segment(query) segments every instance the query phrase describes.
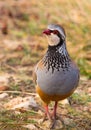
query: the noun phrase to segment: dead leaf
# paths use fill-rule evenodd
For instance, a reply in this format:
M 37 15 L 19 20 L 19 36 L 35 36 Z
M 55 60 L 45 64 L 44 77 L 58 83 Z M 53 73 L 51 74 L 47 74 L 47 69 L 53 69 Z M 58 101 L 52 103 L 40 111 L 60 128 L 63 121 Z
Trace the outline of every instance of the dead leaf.
M 5 98 L 9 96 L 8 95 L 7 93 L 3 93 L 1 94 L 0 95 L 0 100 Z
M 39 130 L 34 126 L 36 125 L 31 124 L 27 124 L 29 125 L 22 126 L 29 129 L 30 130 Z
M 6 48 L 11 50 L 15 50 L 20 44 L 20 42 L 18 41 L 14 41 L 5 39 L 3 42 L 4 43 Z
M 71 119 L 67 118 L 64 118 L 64 124 L 69 125 L 71 123 Z
M 22 45 L 18 45 L 16 49 L 14 50 L 17 51 L 22 51 L 24 49 Z
M 8 89 L 9 87 L 8 86 L 0 85 L 0 91 L 3 91 Z
M 89 87 L 87 91 L 89 91 L 87 92 L 91 94 L 91 87 Z
M 37 108 L 38 106 L 36 102 L 32 96 L 28 97 L 20 97 L 14 98 L 9 102 L 4 105 L 6 107 L 4 108 L 11 109 L 16 109 L 17 110 L 21 108 L 26 109 L 28 109 Z
M 63 99 L 60 103 L 63 105 L 69 104 L 68 100 L 66 98 L 64 101 Z

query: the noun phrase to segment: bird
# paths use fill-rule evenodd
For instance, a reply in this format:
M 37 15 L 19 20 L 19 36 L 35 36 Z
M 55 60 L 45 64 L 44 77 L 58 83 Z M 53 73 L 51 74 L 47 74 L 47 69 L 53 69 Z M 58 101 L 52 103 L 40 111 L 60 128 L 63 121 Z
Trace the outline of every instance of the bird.
M 43 57 L 36 65 L 34 69 L 33 76 L 36 83 L 36 91 L 42 100 L 44 104 L 45 110 L 45 114 L 48 119 L 53 121 L 51 128 L 53 128 L 56 120 L 57 118 L 57 110 L 58 102 L 65 99 L 70 97 L 76 89 L 78 85 L 80 76 L 79 68 L 71 58 L 68 52 L 66 45 L 66 34 L 64 28 L 61 26 L 63 25 L 55 24 L 49 24 L 47 28 L 47 29 L 44 30 L 43 33 L 47 38 L 48 42 L 48 47 L 46 52 Z M 49 105 L 52 100 L 54 103 L 53 111 L 52 115 L 50 114 L 49 109 Z

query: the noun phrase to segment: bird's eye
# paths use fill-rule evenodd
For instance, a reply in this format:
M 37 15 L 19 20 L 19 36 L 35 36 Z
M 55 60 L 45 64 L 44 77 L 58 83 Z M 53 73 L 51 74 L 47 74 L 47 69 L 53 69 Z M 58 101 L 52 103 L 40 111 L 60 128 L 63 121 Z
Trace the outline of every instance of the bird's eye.
M 54 35 L 55 34 L 59 34 L 60 33 L 56 30 L 53 30 Z

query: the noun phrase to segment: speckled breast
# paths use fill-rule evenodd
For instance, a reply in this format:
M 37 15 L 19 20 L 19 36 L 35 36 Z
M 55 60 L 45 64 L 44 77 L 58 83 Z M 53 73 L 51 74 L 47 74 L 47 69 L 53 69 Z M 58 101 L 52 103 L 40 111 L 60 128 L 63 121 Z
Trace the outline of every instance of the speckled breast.
M 56 95 L 54 94 L 63 95 L 69 93 L 73 90 L 76 89 L 77 86 L 79 81 L 79 71 L 77 67 L 74 63 L 70 63 L 70 64 L 69 68 L 64 70 L 60 67 L 59 72 L 56 68 L 54 71 L 55 72 L 52 72 L 52 68 L 51 68 L 48 70 L 44 65 L 43 69 L 42 67 L 37 69 L 36 73 L 37 75 L 37 83 L 40 87 L 41 90 L 46 93 L 50 95 Z

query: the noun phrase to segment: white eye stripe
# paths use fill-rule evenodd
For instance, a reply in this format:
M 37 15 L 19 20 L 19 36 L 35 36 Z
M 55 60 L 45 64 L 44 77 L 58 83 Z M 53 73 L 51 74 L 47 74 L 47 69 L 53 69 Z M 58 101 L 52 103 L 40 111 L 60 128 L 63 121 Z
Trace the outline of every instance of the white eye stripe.
M 65 35 L 61 29 L 57 28 L 57 29 L 60 33 L 62 35 L 63 39 L 65 39 Z

